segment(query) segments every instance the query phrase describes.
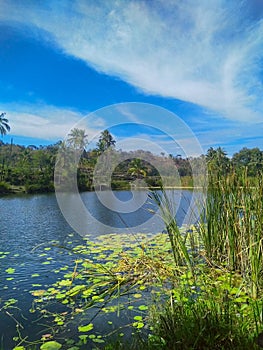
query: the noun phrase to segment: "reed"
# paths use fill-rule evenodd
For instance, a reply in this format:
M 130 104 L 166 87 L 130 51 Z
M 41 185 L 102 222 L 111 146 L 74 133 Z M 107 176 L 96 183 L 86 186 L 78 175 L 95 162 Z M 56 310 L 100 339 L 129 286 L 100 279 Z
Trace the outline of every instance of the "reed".
M 177 266 L 187 265 L 191 271 L 193 267 L 191 256 L 189 255 L 189 251 L 187 247 L 187 236 L 183 235 L 176 221 L 175 216 L 175 204 L 172 199 L 162 187 L 160 191 L 155 191 L 151 192 L 150 197 L 158 206 L 160 210 L 160 214 L 163 221 L 165 225 L 166 231 L 168 235 L 171 246 L 174 262 Z
M 168 197 L 163 189 L 152 197 L 159 206 L 170 242 L 175 264 L 185 273 L 174 276 L 174 289 L 170 290 L 171 299 L 163 308 L 154 311 L 151 317 L 155 335 L 164 341 L 164 349 L 257 349 L 263 335 L 263 307 L 261 295 L 263 287 L 263 186 L 262 175 L 255 178 L 250 178 L 245 170 L 238 173 L 233 170 L 226 174 L 221 171 L 213 169 L 208 175 L 208 189 L 203 212 L 196 222 L 195 229 L 186 228 L 184 233 L 176 224 Z
M 262 214 L 263 206 L 263 189 L 262 176 L 251 179 L 247 176 L 247 172 L 237 173 L 233 170 L 230 174 L 223 176 L 217 173 L 210 173 L 205 210 L 197 226 L 205 256 L 211 265 L 221 266 L 231 271 L 240 273 L 249 288 L 252 297 L 256 298 L 262 286 L 263 258 L 262 234 L 263 224 L 263 218 Z
M 263 286 L 263 202 L 263 180 L 261 175 L 255 178 L 248 177 L 246 170 L 238 173 L 233 170 L 224 175 L 220 170 L 216 171 L 209 171 L 207 193 L 203 212 L 197 219 L 194 230 L 187 228 L 183 234 L 178 226 L 174 217 L 174 204 L 164 189 L 152 192 L 150 196 L 157 203 L 168 234 L 175 264 L 179 266 L 186 265 L 193 274 L 201 258 L 205 260 L 209 266 L 221 268 L 231 272 L 240 274 L 252 298 L 256 299 Z M 202 205 L 202 203 L 195 203 L 194 206 Z M 195 212 L 193 207 L 191 212 Z

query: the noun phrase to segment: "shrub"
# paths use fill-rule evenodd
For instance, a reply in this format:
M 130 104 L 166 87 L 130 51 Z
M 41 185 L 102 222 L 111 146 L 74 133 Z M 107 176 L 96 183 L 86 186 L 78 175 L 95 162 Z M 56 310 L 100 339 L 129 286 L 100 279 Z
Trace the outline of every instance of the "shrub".
M 0 183 L 0 194 L 6 194 L 11 192 L 10 186 L 6 183 L 7 182 L 2 181 Z
M 165 349 L 174 350 L 178 349 L 183 350 L 205 350 L 218 349 L 232 350 L 237 349 L 241 350 L 252 349 L 257 349 L 256 343 L 250 332 L 249 326 L 249 322 L 234 310 L 234 304 L 230 301 L 215 302 L 212 297 L 205 300 L 201 299 L 184 301 L 185 302 L 172 302 L 167 306 L 163 312 L 157 314 L 157 318 L 154 323 L 154 328 L 155 334 L 165 341 Z

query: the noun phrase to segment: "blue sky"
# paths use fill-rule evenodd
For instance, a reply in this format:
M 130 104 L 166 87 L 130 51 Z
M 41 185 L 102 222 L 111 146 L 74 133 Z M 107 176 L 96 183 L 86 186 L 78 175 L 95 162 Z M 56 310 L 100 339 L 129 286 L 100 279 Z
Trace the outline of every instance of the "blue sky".
M 101 131 L 106 128 L 111 129 L 118 143 L 130 137 L 157 143 L 168 153 L 182 153 L 177 149 L 186 147 L 188 156 L 197 154 L 196 139 L 205 153 L 209 147 L 223 147 L 230 155 L 244 147 L 263 147 L 263 2 L 259 0 L 235 1 L 209 0 L 139 0 L 74 0 L 68 1 L 0 0 L 0 111 L 6 112 L 11 126 L 11 133 L 3 139 L 8 143 L 12 136 L 15 143 L 30 144 L 49 144 L 64 138 L 73 126 L 85 127 L 92 145 Z M 184 121 L 194 134 L 183 133 L 180 119 Z M 191 138 L 196 138 L 191 150 L 184 145 L 191 143 Z M 145 103 L 157 106 L 155 113 L 153 108 L 145 109 Z M 135 127 L 134 122 L 145 124 L 149 128 Z M 131 141 L 131 148 L 136 148 L 135 140 Z M 139 141 L 138 148 L 143 148 Z M 174 118 L 170 112 L 178 116 Z

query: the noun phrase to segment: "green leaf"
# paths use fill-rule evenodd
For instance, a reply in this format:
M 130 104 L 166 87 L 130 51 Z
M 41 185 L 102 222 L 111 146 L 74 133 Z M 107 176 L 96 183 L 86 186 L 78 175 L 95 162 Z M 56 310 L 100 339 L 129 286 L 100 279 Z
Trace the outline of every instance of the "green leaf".
M 59 294 L 56 294 L 55 298 L 56 296 L 56 299 L 63 299 L 66 295 L 62 293 L 57 293 Z
M 248 297 L 236 297 L 238 298 L 234 299 L 234 302 L 241 303 L 242 303 L 246 302 L 247 298 Z
M 33 274 L 32 273 L 31 277 L 37 277 L 41 276 L 37 273 Z
M 55 341 L 50 341 L 48 342 L 47 342 L 41 345 L 40 350 L 57 350 L 61 348 L 62 346 L 61 344 Z
M 139 321 L 143 320 L 142 319 L 142 316 L 136 315 L 138 316 L 134 316 L 134 320 Z
M 62 280 L 57 283 L 61 286 L 70 286 L 72 283 L 72 281 L 67 279 L 66 280 Z
M 9 268 L 5 270 L 8 274 L 13 274 L 15 271 L 15 269 L 13 268 Z
M 136 328 L 139 329 L 144 327 L 144 323 L 140 322 L 138 322 Z
M 83 344 L 86 344 L 87 342 L 88 335 L 80 335 L 79 338 Z
M 148 306 L 144 305 L 140 305 L 138 308 L 139 310 L 144 311 L 148 309 Z
M 140 322 L 135 322 L 134 324 L 133 322 L 133 327 L 137 328 L 138 329 L 143 328 L 144 327 L 144 323 Z
M 96 338 L 91 340 L 94 342 L 97 343 L 104 343 L 105 341 L 104 340 L 99 338 Z
M 14 350 L 25 350 L 25 347 L 23 346 L 16 346 L 16 347 L 12 349 Z
M 43 296 L 45 294 L 45 290 L 36 290 L 31 292 L 33 296 Z
M 78 329 L 79 332 L 87 332 L 93 329 L 93 327 L 94 327 L 92 323 L 88 323 L 90 324 L 83 326 L 79 326 Z

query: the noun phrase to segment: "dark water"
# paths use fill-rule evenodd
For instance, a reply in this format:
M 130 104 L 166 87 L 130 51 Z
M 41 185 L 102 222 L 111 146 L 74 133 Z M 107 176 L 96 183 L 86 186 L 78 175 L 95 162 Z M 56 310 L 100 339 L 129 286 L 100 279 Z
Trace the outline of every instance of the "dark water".
M 58 248 L 50 250 L 49 246 L 53 240 L 62 245 L 69 240 L 69 234 L 73 246 L 83 243 L 83 237 L 75 232 L 63 216 L 58 205 L 54 194 L 47 195 L 33 195 L 9 196 L 0 198 L 0 309 L 0 339 L 4 345 L 5 350 L 11 350 L 14 344 L 12 338 L 17 335 L 15 328 L 16 322 L 21 323 L 24 328 L 24 333 L 36 333 L 37 329 L 32 324 L 35 316 L 29 312 L 33 298 L 29 292 L 34 284 L 36 290 L 51 285 L 59 276 L 53 272 L 66 264 L 74 266 L 74 262 L 63 249 Z M 65 203 L 71 208 L 74 217 L 93 239 L 102 234 L 123 232 L 134 233 L 140 232 L 153 233 L 161 232 L 164 228 L 160 217 L 156 213 L 158 207 L 149 201 L 143 202 L 147 197 L 146 192 L 138 190 L 134 200 L 131 204 L 132 193 L 128 191 L 117 191 L 107 204 L 107 192 L 103 192 L 104 206 L 98 199 L 96 193 L 92 192 L 83 193 L 81 197 L 90 215 L 83 221 L 74 210 L 74 195 L 65 195 Z M 182 224 L 193 193 L 189 191 L 173 191 L 173 195 L 177 204 L 178 209 L 176 215 L 179 224 Z M 17 309 L 3 309 L 4 301 L 13 298 L 18 299 L 17 305 L 22 312 Z M 127 202 L 131 207 L 127 214 Z

